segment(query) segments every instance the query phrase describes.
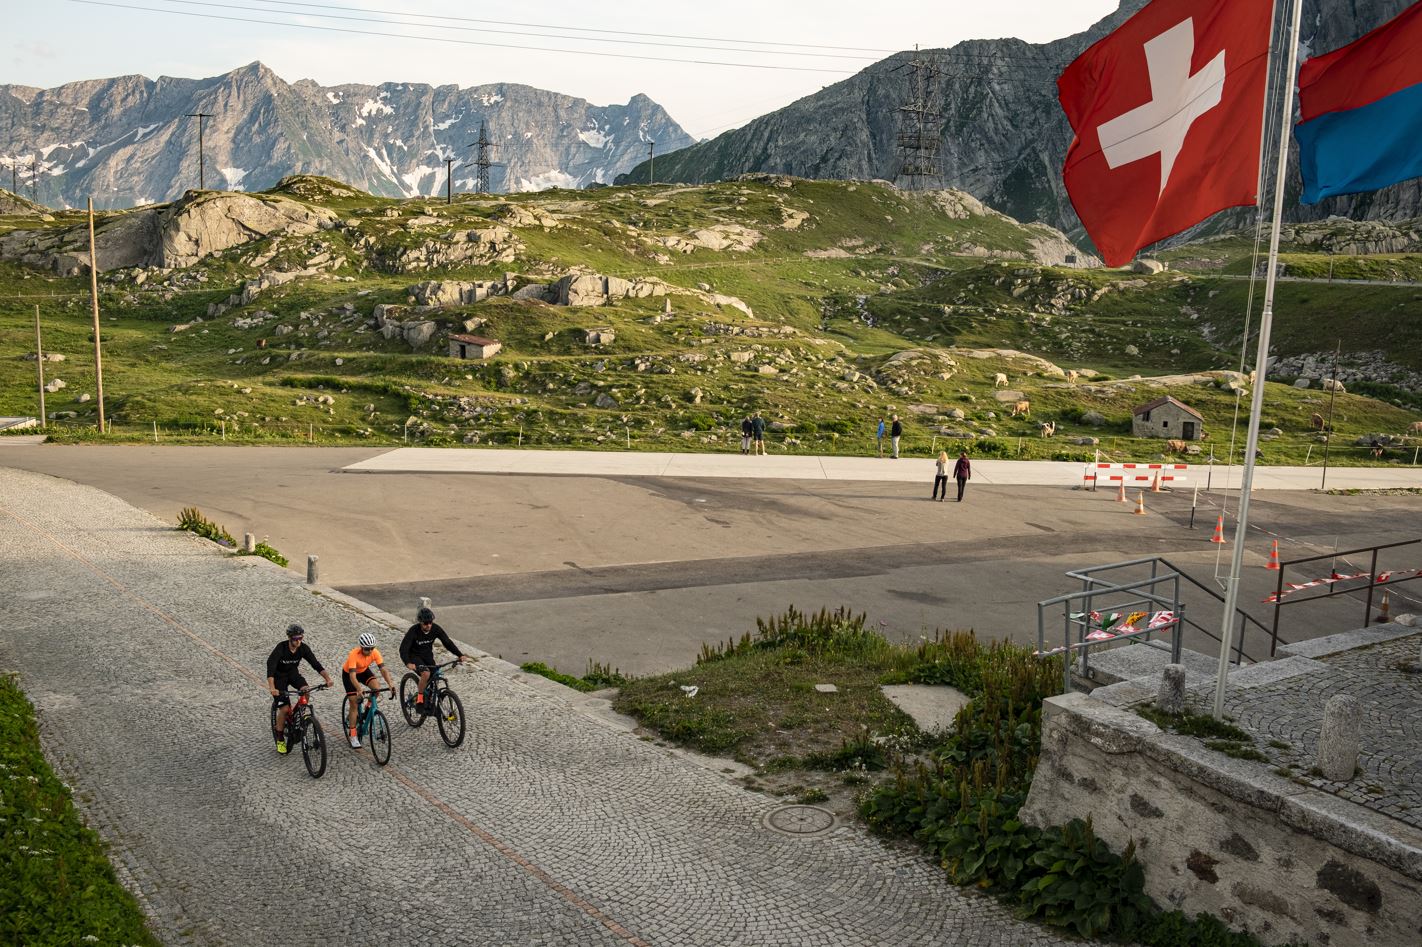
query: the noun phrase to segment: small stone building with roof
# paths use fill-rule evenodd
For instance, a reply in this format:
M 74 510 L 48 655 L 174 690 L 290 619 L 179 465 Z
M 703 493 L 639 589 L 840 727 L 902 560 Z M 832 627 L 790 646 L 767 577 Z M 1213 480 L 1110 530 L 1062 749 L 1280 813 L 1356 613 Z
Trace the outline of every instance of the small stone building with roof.
M 502 346 L 500 342 L 480 336 L 453 333 L 448 336 L 449 350 L 449 356 L 462 359 L 483 359 L 488 358 L 499 352 Z
M 1197 410 L 1172 397 L 1166 395 L 1133 408 L 1132 435 L 1139 437 L 1151 437 L 1192 441 L 1204 439 L 1204 418 Z

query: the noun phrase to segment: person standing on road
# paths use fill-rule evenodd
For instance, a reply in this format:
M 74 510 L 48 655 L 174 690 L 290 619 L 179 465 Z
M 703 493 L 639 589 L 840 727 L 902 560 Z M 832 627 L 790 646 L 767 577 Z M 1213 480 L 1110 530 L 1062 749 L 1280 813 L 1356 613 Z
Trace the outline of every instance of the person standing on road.
M 321 675 L 326 685 L 332 685 L 332 679 L 304 641 L 304 630 L 301 625 L 294 623 L 288 626 L 286 640 L 277 644 L 268 657 L 266 664 L 268 689 L 273 699 L 273 705 L 277 710 L 274 733 L 278 753 L 284 754 L 288 750 L 285 740 L 285 725 L 291 709 L 288 688 L 293 687 L 299 690 L 307 686 L 306 682 L 299 672 L 300 662 L 305 661 Z
M 943 502 L 946 498 L 948 475 L 948 456 L 946 451 L 940 451 L 936 461 L 936 471 L 931 499 Z
M 424 707 L 424 696 L 435 661 L 433 647 L 437 640 L 462 663 L 468 660 L 468 656 L 464 655 L 452 641 L 442 627 L 434 622 L 434 613 L 427 607 L 421 607 L 417 614 L 417 623 L 408 629 L 400 645 L 400 657 L 405 666 L 419 675 L 419 689 L 416 696 L 415 713 L 423 716 L 432 713 L 433 709 Z
M 892 417 L 892 424 L 890 430 L 892 445 L 892 459 L 898 459 L 900 455 L 900 443 L 903 432 L 903 427 L 896 413 Z
M 971 466 L 966 451 L 962 451 L 954 467 L 953 475 L 957 484 L 957 503 L 962 501 L 966 484 L 971 476 Z
M 753 430 L 751 417 L 747 414 L 741 422 L 741 453 L 744 455 L 749 454 L 751 450 Z
M 764 420 L 758 411 L 755 411 L 751 419 L 752 429 L 752 453 L 764 456 L 766 452 L 764 438 L 766 425 Z
M 882 415 L 878 420 L 876 438 L 876 444 L 879 458 L 884 456 L 883 443 L 886 433 L 886 424 Z
M 358 732 L 357 723 L 362 684 L 373 692 L 380 690 L 375 683 L 375 673 L 371 669 L 372 664 L 379 671 L 391 693 L 395 694 L 395 685 L 383 661 L 382 655 L 376 647 L 374 633 L 364 632 L 358 637 L 358 646 L 350 651 L 342 667 L 342 677 L 346 697 L 348 734 L 351 747 L 355 749 L 361 748 Z

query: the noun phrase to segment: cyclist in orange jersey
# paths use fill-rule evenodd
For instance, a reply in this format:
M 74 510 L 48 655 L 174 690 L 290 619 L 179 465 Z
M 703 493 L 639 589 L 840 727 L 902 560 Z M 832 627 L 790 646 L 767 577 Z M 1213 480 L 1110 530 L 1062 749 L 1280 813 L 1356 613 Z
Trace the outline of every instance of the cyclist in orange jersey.
M 342 678 L 347 698 L 347 726 L 351 748 L 361 748 L 357 727 L 357 719 L 362 685 L 378 692 L 371 665 L 375 666 L 384 678 L 387 687 L 393 692 L 394 684 L 384 664 L 382 655 L 375 646 L 375 639 L 373 633 L 367 632 L 359 636 L 357 647 L 350 652 L 342 666 Z

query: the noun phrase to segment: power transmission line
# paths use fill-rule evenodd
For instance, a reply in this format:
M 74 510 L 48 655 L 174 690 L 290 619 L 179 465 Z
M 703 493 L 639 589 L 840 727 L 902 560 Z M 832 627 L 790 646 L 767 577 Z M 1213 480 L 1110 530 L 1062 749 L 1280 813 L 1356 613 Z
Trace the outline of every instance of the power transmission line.
M 213 117 L 212 113 L 204 113 L 200 111 L 193 113 L 188 113 L 184 116 L 198 118 L 199 181 L 199 190 L 205 190 L 205 168 L 203 150 L 203 136 L 204 122 L 206 118 Z
M 793 56 L 836 59 L 859 59 L 877 62 L 882 56 L 867 56 L 845 53 L 810 52 L 787 50 L 749 50 L 732 47 L 676 43 L 657 41 L 575 36 L 554 33 L 491 29 L 487 27 L 457 26 L 446 23 L 428 24 L 328 13 L 309 13 L 302 11 L 269 11 L 244 5 L 218 2 L 214 0 L 161 0 L 166 3 L 194 6 L 214 7 L 261 13 L 274 12 L 316 18 L 419 27 L 436 26 L 443 29 L 484 34 L 493 34 L 536 37 L 546 39 L 565 39 L 580 42 L 593 42 L 674 48 L 753 53 L 759 55 Z M 322 8 L 394 16 L 408 17 L 412 14 L 389 11 L 364 10 L 357 8 L 323 6 Z M 258 2 L 272 2 L 272 0 L 258 0 Z M 462 18 L 439 18 L 457 20 Z
M 477 147 L 475 164 L 476 168 L 476 185 L 475 189 L 477 193 L 492 193 L 490 185 L 489 170 L 495 163 L 490 160 L 489 151 L 499 146 L 488 138 L 486 125 L 485 121 L 481 120 L 478 140 L 465 147 Z
M 216 20 L 376 37 L 425 41 L 464 46 L 488 47 L 634 60 L 672 63 L 686 65 L 705 65 L 780 71 L 813 72 L 850 75 L 852 71 L 818 67 L 781 65 L 696 59 L 683 59 L 635 54 L 558 48 L 395 33 L 322 25 L 306 24 L 157 8 L 99 0 L 69 0 L 80 4 Z
M 292 0 L 254 0 L 271 5 L 343 10 L 357 10 L 361 12 L 384 13 L 423 19 L 429 19 L 546 29 L 559 29 L 571 32 L 601 33 L 605 34 L 693 40 L 754 45 L 791 47 L 813 49 L 832 49 L 891 54 L 901 50 L 858 47 L 740 39 L 592 28 L 482 19 L 457 16 L 385 11 L 326 4 L 296 2 Z

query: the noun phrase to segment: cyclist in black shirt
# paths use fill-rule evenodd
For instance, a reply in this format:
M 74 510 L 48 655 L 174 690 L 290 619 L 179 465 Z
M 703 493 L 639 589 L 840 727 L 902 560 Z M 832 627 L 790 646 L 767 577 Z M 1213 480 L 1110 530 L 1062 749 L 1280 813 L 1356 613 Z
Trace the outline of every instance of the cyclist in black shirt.
M 287 627 L 287 639 L 276 646 L 268 657 L 266 664 L 268 688 L 277 711 L 274 736 L 278 753 L 287 753 L 287 747 L 284 739 L 285 725 L 290 709 L 289 687 L 301 688 L 306 686 L 306 682 L 299 672 L 299 666 L 304 659 L 321 675 L 328 687 L 332 684 L 332 679 L 303 640 L 304 630 L 301 625 L 293 623 Z
M 431 672 L 429 668 L 435 664 L 433 647 L 436 640 L 462 663 L 468 660 L 468 656 L 463 654 L 452 641 L 442 627 L 434 622 L 434 613 L 428 607 L 421 607 L 417 614 L 417 623 L 408 629 L 400 645 L 400 658 L 407 668 L 419 674 L 419 688 L 416 699 L 416 712 L 423 715 L 427 713 L 424 703 L 424 696 Z

